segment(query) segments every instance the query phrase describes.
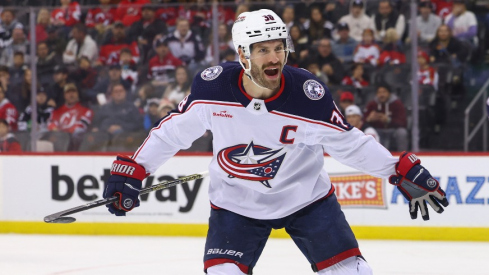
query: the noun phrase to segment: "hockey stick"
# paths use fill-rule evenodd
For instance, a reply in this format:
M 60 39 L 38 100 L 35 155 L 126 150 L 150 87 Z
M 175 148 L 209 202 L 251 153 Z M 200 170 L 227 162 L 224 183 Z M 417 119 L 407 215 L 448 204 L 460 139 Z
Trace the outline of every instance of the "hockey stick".
M 80 212 L 93 208 L 112 203 L 116 202 L 118 199 L 118 197 L 114 196 L 112 197 L 95 201 L 79 206 L 49 215 L 44 218 L 45 223 L 71 223 L 77 220 L 72 217 L 67 217 L 65 216 Z M 171 181 L 165 181 L 149 187 L 145 188 L 140 191 L 140 195 L 146 194 L 155 191 L 172 187 L 177 185 L 183 183 L 190 181 L 204 178 L 208 175 L 208 171 L 194 174 L 176 179 Z

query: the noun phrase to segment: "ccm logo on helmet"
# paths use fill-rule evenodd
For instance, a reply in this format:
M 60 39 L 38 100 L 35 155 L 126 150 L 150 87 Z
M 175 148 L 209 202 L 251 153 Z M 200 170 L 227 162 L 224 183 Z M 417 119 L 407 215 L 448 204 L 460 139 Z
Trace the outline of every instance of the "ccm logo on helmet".
M 135 171 L 135 167 L 130 166 L 121 164 L 114 163 L 112 166 L 111 171 L 111 172 L 124 173 L 129 175 L 133 175 L 134 171 Z
M 266 28 L 266 31 L 280 30 L 282 28 L 280 27 L 269 27 L 271 28 Z

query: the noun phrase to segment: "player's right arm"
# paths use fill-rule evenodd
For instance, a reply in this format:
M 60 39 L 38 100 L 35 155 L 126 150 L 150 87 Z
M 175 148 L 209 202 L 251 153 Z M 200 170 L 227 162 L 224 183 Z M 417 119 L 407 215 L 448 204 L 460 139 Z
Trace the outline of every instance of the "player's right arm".
M 175 110 L 155 124 L 148 136 L 131 158 L 120 156 L 114 162 L 111 169 L 111 175 L 107 182 L 107 187 L 104 192 L 104 198 L 110 197 L 115 195 L 119 197 L 118 202 L 108 205 L 109 211 L 118 216 L 124 216 L 126 212 L 131 210 L 135 207 L 139 206 L 139 201 L 138 197 L 142 184 L 142 180 L 150 174 L 155 172 L 159 166 L 175 155 L 179 150 L 188 148 L 192 145 L 193 141 L 202 136 L 210 127 L 205 116 L 205 103 L 196 99 L 195 95 L 191 94 L 185 97 Z M 193 93 L 196 89 L 192 88 Z

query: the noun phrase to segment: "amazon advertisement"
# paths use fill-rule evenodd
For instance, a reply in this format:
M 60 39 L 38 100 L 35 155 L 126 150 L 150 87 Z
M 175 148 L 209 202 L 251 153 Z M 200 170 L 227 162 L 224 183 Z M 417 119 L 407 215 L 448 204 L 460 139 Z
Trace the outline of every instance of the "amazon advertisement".
M 401 194 L 386 180 L 367 175 L 341 164 L 330 157 L 325 157 L 325 168 L 328 172 L 335 187 L 335 193 L 351 225 L 368 226 L 489 227 L 489 156 L 432 156 L 420 155 L 421 163 L 436 177 L 447 194 L 450 204 L 443 214 L 437 214 L 428 206 L 430 214 L 430 221 L 423 221 L 419 215 L 418 220 L 411 220 L 407 203 Z M 109 169 L 114 157 L 110 156 L 56 156 L 0 156 L 0 221 L 35 221 L 42 222 L 44 217 L 50 214 L 91 202 L 102 198 L 104 183 L 109 175 Z M 127 223 L 206 224 L 209 216 L 210 206 L 207 194 L 210 178 L 205 178 L 141 196 L 141 206 L 133 210 L 125 217 L 117 217 L 110 215 L 104 206 L 81 212 L 73 215 L 80 222 Z M 173 158 L 142 183 L 144 188 L 160 182 L 208 170 L 211 156 L 178 156 Z

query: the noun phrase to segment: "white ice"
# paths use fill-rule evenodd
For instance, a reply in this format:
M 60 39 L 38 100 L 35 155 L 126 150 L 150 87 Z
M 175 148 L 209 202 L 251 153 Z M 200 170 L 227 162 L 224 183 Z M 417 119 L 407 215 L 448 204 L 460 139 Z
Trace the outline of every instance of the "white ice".
M 59 235 L 32 235 L 0 234 L 0 274 L 16 275 L 31 274 L 52 275 L 76 274 L 105 275 L 133 275 L 142 274 L 187 275 L 202 274 L 202 261 L 205 238 L 149 237 L 77 236 Z M 376 274 L 382 275 L 405 274 L 413 275 L 488 274 L 487 259 L 489 259 L 489 243 L 467 242 L 389 241 L 359 240 L 361 250 Z M 270 239 L 254 271 L 258 275 L 291 275 L 314 274 L 306 260 L 290 239 Z

